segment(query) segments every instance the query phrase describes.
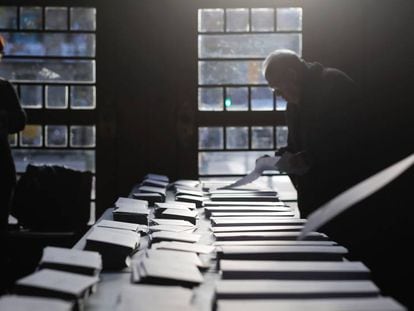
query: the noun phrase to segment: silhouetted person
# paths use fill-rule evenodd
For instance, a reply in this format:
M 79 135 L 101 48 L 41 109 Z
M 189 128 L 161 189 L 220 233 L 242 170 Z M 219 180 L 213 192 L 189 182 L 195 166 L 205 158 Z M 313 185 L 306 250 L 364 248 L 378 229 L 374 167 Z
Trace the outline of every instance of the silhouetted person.
M 339 70 L 325 67 L 318 63 L 307 63 L 291 51 L 279 50 L 269 54 L 264 63 L 264 74 L 270 86 L 276 89 L 287 101 L 288 146 L 277 152 L 282 155 L 281 168 L 291 175 L 297 188 L 299 208 L 302 216 L 306 217 L 320 206 L 365 178 L 409 155 L 414 151 L 414 141 L 412 133 L 413 115 L 410 101 L 403 105 L 394 100 L 391 114 L 389 110 L 384 117 L 385 128 L 366 117 L 379 112 L 381 108 L 378 104 L 374 111 L 361 103 L 355 84 L 346 74 Z M 414 182 L 414 169 L 413 167 L 381 190 L 341 214 L 322 227 L 320 231 L 325 233 L 333 240 L 346 247 L 349 251 L 348 259 L 363 261 L 372 272 L 372 279 L 379 287 L 384 295 L 392 296 L 414 311 L 414 298 L 409 285 L 414 277 L 414 256 L 411 250 L 414 240 L 414 197 L 412 193 Z M 382 142 L 378 144 L 378 137 L 382 137 Z M 383 139 L 390 135 L 393 139 Z
M 313 211 L 321 205 L 358 181 L 359 177 L 358 159 L 359 151 L 360 102 L 356 85 L 347 75 L 338 69 L 326 68 L 318 63 L 310 63 L 306 62 L 293 52 L 288 50 L 276 50 L 269 55 L 264 62 L 263 67 L 264 75 L 271 88 L 276 89 L 280 95 L 286 99 L 287 103 L 286 119 L 288 127 L 288 145 L 277 153 L 282 156 L 281 168 L 291 175 L 298 192 L 298 204 L 302 216 L 306 217 Z
M 6 80 L 0 78 L 0 231 L 1 247 L 0 263 L 4 269 L 3 261 L 5 260 L 6 252 L 5 250 L 9 211 L 14 188 L 16 183 L 16 174 L 15 167 L 10 148 L 8 139 L 8 135 L 19 132 L 24 128 L 26 120 L 26 116 L 24 111 L 21 107 L 18 97 L 12 85 Z M 3 55 L 5 42 L 2 36 L 0 36 L 0 62 Z M 4 274 L 2 278 L 4 280 Z

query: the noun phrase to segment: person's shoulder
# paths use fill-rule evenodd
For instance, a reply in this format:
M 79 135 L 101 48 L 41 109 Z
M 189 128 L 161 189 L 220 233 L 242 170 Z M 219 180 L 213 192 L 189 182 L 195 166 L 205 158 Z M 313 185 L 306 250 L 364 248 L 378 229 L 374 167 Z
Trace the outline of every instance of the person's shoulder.
M 9 88 L 7 89 L 12 89 L 14 90 L 12 83 L 8 80 L 4 78 L 0 77 L 0 87 L 2 87 L 4 89 Z
M 9 85 L 11 85 L 11 83 L 6 79 L 2 77 L 0 77 L 0 85 L 4 86 Z
M 344 72 L 336 68 L 327 67 L 325 68 L 324 68 L 322 76 L 325 81 L 328 81 L 340 83 L 347 83 L 354 84 L 354 81 Z

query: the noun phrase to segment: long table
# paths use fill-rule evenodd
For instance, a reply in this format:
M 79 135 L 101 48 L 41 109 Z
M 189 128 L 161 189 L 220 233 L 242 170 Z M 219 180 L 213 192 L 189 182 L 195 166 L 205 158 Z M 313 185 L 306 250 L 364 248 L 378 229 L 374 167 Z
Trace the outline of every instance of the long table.
M 115 310 L 118 297 L 124 286 L 131 283 L 131 268 L 126 268 L 120 271 L 105 271 L 101 272 L 97 291 L 87 299 L 85 311 L 111 311 Z M 212 309 L 215 282 L 220 278 L 213 255 L 203 259 L 210 260 L 211 265 L 209 269 L 203 273 L 204 281 L 201 285 L 193 289 L 194 293 L 193 300 L 196 309 L 202 311 L 211 311 Z M 258 182 L 262 185 L 272 186 L 273 188 L 277 189 L 281 198 L 286 200 L 299 217 L 296 200 L 296 192 L 289 178 L 285 175 L 271 177 L 262 177 Z M 200 244 L 212 244 L 214 241 L 210 227 L 210 221 L 204 215 L 204 208 L 198 209 L 199 215 L 199 219 L 197 223 L 197 229 L 195 233 L 201 234 Z M 92 228 L 72 247 L 76 249 L 84 249 L 86 242 L 86 238 L 92 230 Z M 105 219 L 112 220 L 112 214 L 113 208 L 107 208 L 98 221 Z M 148 244 L 148 237 L 144 236 L 141 238 L 139 250 L 145 249 Z M 168 193 L 167 200 L 174 200 L 173 194 Z M 222 178 L 223 183 L 231 183 L 233 180 Z M 208 183 L 212 179 L 203 180 Z M 131 190 L 132 194 L 136 185 Z

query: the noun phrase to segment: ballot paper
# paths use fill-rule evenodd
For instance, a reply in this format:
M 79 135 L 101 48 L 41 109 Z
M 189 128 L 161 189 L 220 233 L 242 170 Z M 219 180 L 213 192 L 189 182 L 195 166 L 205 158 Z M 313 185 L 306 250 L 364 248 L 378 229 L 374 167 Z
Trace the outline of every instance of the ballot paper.
M 229 185 L 222 188 L 220 189 L 225 189 L 229 188 L 238 187 L 245 185 L 252 182 L 261 176 L 262 172 L 266 170 L 274 170 L 276 169 L 276 165 L 280 158 L 279 156 L 275 156 L 271 157 L 270 156 L 266 157 L 262 157 L 256 160 L 256 164 L 254 170 L 252 171 L 247 175 L 233 183 Z
M 246 299 L 219 299 L 217 302 L 217 311 L 245 311 L 250 310 L 271 311 L 278 310 L 301 311 L 305 310 L 310 311 L 365 311 L 402 311 L 407 310 L 400 303 L 389 297 L 362 297 L 360 298 L 332 298 L 310 299 L 254 299 L 250 300 Z
M 139 310 L 143 311 L 166 310 L 170 311 L 177 310 L 183 311 L 188 310 L 194 310 L 191 304 L 191 299 L 193 294 L 191 290 L 183 288 L 179 286 L 150 285 L 138 284 L 128 285 L 123 287 L 120 293 L 119 302 L 116 311 L 122 311 Z
M 55 270 L 59 270 L 76 273 L 90 275 L 98 275 L 102 268 L 102 260 L 101 255 L 97 252 L 87 251 L 75 249 L 72 249 L 57 247 L 48 246 L 43 249 L 43 253 L 39 264 L 39 268 L 46 268 Z
M 215 294 L 217 299 L 295 299 L 300 298 L 304 299 L 309 298 L 332 298 L 355 297 L 362 297 L 377 296 L 381 293 L 379 289 L 372 281 L 366 280 L 276 280 L 219 280 L 216 284 Z
M 0 298 L 0 310 L 5 311 L 29 311 L 42 310 L 65 311 L 73 311 L 73 303 L 59 299 L 40 297 L 21 296 L 15 295 L 6 295 L 1 297 Z
M 414 163 L 414 154 L 411 155 L 366 179 L 340 194 L 320 207 L 308 216 L 308 220 L 298 237 L 299 240 L 305 238 L 308 233 L 315 231 L 335 217 L 355 204 L 361 201 L 385 186 L 411 167 Z

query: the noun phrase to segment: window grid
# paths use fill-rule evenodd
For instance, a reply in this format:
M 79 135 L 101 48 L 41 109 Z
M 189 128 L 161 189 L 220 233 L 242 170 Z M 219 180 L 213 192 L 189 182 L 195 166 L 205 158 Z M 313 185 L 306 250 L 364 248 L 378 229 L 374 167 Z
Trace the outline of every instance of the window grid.
M 234 151 L 257 150 L 261 150 L 265 151 L 272 150 L 275 148 L 281 148 L 286 146 L 287 142 L 287 137 L 288 131 L 287 126 L 265 126 L 229 126 L 219 127 L 215 126 L 209 127 L 199 127 L 199 141 L 204 141 L 203 138 L 207 131 L 215 131 L 215 134 L 217 134 L 217 129 L 221 129 L 221 134 L 215 137 L 219 139 L 211 141 L 210 144 L 203 142 L 201 147 L 199 144 L 199 150 L 208 151 L 220 151 L 229 150 Z M 228 147 L 227 140 L 227 133 L 230 127 L 234 130 L 240 129 L 240 138 L 243 134 L 243 128 L 247 128 L 248 132 L 247 141 L 245 146 L 241 148 Z M 252 146 L 252 142 L 254 142 L 254 137 L 253 130 L 258 131 L 262 131 L 269 130 L 271 135 L 266 135 L 262 137 L 266 139 L 270 142 L 262 147 L 256 147 Z M 218 141 L 222 142 L 222 147 L 218 148 L 213 146 L 218 144 Z
M 231 164 L 233 158 L 227 156 L 234 155 L 236 161 L 252 162 L 252 156 L 259 154 L 272 154 L 274 149 L 286 146 L 287 142 L 287 130 L 283 116 L 287 103 L 275 92 L 270 93 L 258 88 L 268 86 L 257 65 L 250 62 L 262 62 L 269 52 L 274 49 L 275 43 L 267 46 L 270 37 L 283 40 L 276 44 L 276 48 L 291 48 L 301 55 L 302 51 L 302 7 L 295 5 L 290 6 L 247 8 L 237 7 L 212 9 L 199 9 L 198 16 L 199 71 L 198 90 L 204 97 L 198 97 L 199 125 L 205 128 L 223 126 L 222 136 L 223 148 L 199 148 L 199 176 L 245 174 L 247 166 L 239 166 Z M 230 88 L 247 88 L 247 109 L 237 105 L 229 93 Z M 231 49 L 241 37 L 264 45 L 254 47 L 259 51 L 240 48 Z M 239 133 L 239 137 L 234 137 L 236 127 L 240 128 L 247 128 L 247 143 L 242 140 L 243 133 Z M 231 139 L 238 142 L 231 146 L 242 146 L 236 149 L 228 147 L 228 128 L 232 128 Z M 247 26 L 245 16 L 238 20 L 236 15 L 231 15 L 231 10 L 236 14 L 247 9 Z M 234 77 L 233 67 L 244 66 L 240 70 L 240 78 Z M 218 168 L 222 160 L 228 164 L 229 170 Z M 269 117 L 263 118 L 263 112 L 274 117 L 275 121 L 272 125 Z M 208 22 L 209 15 L 214 14 L 214 21 L 210 26 Z M 221 94 L 223 104 L 220 108 L 218 95 Z M 260 19 L 266 14 L 267 23 Z M 226 40 L 233 40 L 226 44 Z M 230 104 L 236 106 L 231 109 Z M 241 41 L 239 46 L 244 46 Z M 279 16 L 283 17 L 278 21 Z M 285 10 L 291 8 L 295 10 Z M 209 93 L 209 89 L 214 90 Z M 244 145 L 240 145 L 241 140 Z
M 26 16 L 27 20 L 23 20 L 22 11 L 36 6 L 0 6 L 0 10 L 11 12 L 10 21 L 0 22 L 0 33 L 6 37 L 6 48 L 3 63 L 0 67 L 0 75 L 12 82 L 18 95 L 22 99 L 22 89 L 28 86 L 41 88 L 41 93 L 34 92 L 34 100 L 40 103 L 39 107 L 23 106 L 32 124 L 27 124 L 24 131 L 9 136 L 18 175 L 24 172 L 27 164 L 36 163 L 67 166 L 72 168 L 91 171 L 94 175 L 94 184 L 91 196 L 91 205 L 94 205 L 95 198 L 96 152 L 96 75 L 95 53 L 96 45 L 96 9 L 92 7 L 85 7 L 46 5 L 35 5 L 40 8 L 40 23 L 33 14 Z M 56 66 L 68 64 L 72 66 L 89 64 L 84 74 L 85 78 L 75 70 L 69 79 L 53 76 L 60 74 L 49 67 L 52 62 Z M 39 64 L 43 71 L 30 71 L 30 64 Z M 26 22 L 31 23 L 30 18 L 36 19 L 32 28 L 23 27 Z M 62 14 L 66 21 L 59 19 Z M 7 66 L 13 70 L 7 71 Z M 70 41 L 61 40 L 63 37 Z M 51 38 L 56 38 L 52 43 Z M 78 125 L 80 120 L 83 125 Z M 84 120 L 89 120 L 84 125 Z M 74 135 L 72 129 L 76 129 Z M 60 67 L 64 69 L 71 67 Z

